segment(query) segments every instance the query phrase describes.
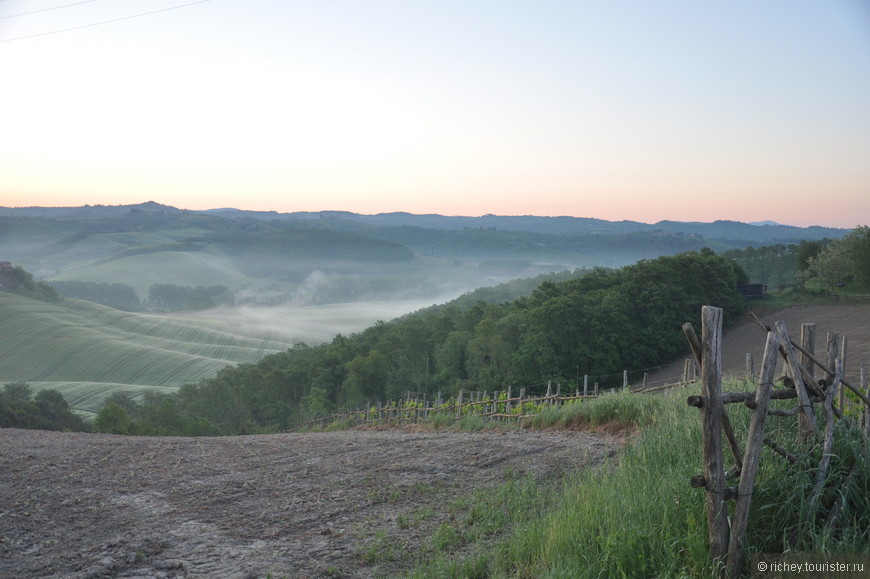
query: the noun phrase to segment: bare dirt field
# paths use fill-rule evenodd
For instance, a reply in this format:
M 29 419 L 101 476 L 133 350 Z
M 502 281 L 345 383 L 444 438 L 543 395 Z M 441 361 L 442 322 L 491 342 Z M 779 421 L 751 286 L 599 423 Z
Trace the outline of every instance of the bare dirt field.
M 826 338 L 827 332 L 836 332 L 847 341 L 846 370 L 846 379 L 857 386 L 860 379 L 860 364 L 864 363 L 866 380 L 870 379 L 870 305 L 842 305 L 814 306 L 792 306 L 770 313 L 757 315 L 764 325 L 774 327 L 779 320 L 785 321 L 790 336 L 794 342 L 800 343 L 801 323 L 811 323 L 816 325 L 815 352 L 820 361 L 825 361 Z M 724 375 L 746 376 L 746 353 L 752 353 L 755 374 L 759 372 L 766 336 L 765 331 L 748 315 L 723 333 L 722 344 L 722 365 Z M 649 374 L 648 383 L 655 385 L 680 379 L 683 369 L 683 359 Z M 700 315 L 698 321 L 692 320 L 696 332 L 700 335 Z M 815 375 L 820 377 L 822 373 L 816 369 Z
M 425 557 L 425 540 L 435 526 L 448 520 L 447 504 L 456 497 L 503 482 L 507 472 L 554 480 L 570 471 L 595 466 L 615 454 L 621 440 L 606 434 L 560 431 L 417 432 L 397 429 L 212 438 L 127 437 L 110 435 L 2 429 L 0 441 L 0 578 L 203 577 L 213 578 L 402 576 L 401 563 L 369 563 L 361 554 L 380 536 L 415 556 Z M 398 524 L 401 516 L 414 524 Z

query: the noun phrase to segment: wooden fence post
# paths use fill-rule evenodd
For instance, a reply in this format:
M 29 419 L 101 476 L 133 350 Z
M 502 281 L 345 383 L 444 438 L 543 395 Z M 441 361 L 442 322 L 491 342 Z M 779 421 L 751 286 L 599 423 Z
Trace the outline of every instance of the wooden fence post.
M 800 341 L 802 349 L 800 360 L 800 365 L 804 368 L 811 379 L 814 375 L 814 371 L 815 367 L 813 362 L 810 358 L 810 355 L 814 355 L 815 351 L 815 341 L 816 325 L 812 323 L 802 323 L 801 328 Z
M 463 389 L 459 389 L 457 397 L 456 406 L 456 417 L 457 419 L 461 418 L 462 413 L 463 393 Z
M 583 393 L 584 397 L 589 395 L 588 394 L 588 375 L 584 374 L 584 378 L 583 383 L 584 384 L 583 389 Z
M 847 357 L 847 350 L 848 338 L 847 336 L 843 336 L 840 343 L 839 358 L 843 366 L 841 374 L 841 377 L 845 376 Z M 839 409 L 843 412 L 845 408 L 844 405 L 846 400 L 845 395 L 845 388 L 840 388 L 839 392 L 840 400 Z
M 865 396 L 870 395 L 870 385 L 869 387 L 866 381 L 865 368 L 863 361 L 860 366 L 860 372 L 859 381 L 860 388 L 865 394 Z M 870 405 L 866 405 L 864 411 L 864 421 L 865 433 L 870 437 Z
M 768 333 L 762 361 L 761 373 L 755 399 L 755 403 L 748 433 L 733 517 L 727 560 L 726 573 L 730 578 L 742 575 L 746 563 L 743 545 L 749 514 L 751 500 L 759 459 L 764 437 L 764 428 L 775 374 L 780 335 L 772 331 Z
M 840 348 L 840 337 L 838 332 L 828 332 L 826 335 L 826 351 L 825 360 L 827 368 L 825 372 L 825 384 L 829 386 L 829 385 L 833 384 L 836 360 L 838 356 Z M 842 409 L 842 399 L 837 402 L 840 402 L 839 408 Z
M 708 524 L 708 535 L 711 559 L 715 560 L 724 560 L 728 550 L 729 530 L 727 507 L 724 496 L 725 484 L 722 437 L 724 404 L 721 395 L 721 381 L 722 375 L 721 358 L 722 308 L 710 306 L 702 306 L 702 332 L 701 379 L 704 401 L 702 410 L 702 440 L 704 460 L 704 477 L 706 489 L 706 505 Z
M 754 369 L 753 356 L 751 352 L 746 352 L 746 378 L 750 381 L 754 379 Z
M 785 353 L 785 358 L 798 396 L 800 408 L 799 421 L 799 431 L 798 438 L 804 441 L 809 441 L 815 437 L 816 432 L 813 408 L 806 389 L 798 360 L 784 321 L 780 320 L 776 323 L 776 327 L 782 338 L 781 348 Z

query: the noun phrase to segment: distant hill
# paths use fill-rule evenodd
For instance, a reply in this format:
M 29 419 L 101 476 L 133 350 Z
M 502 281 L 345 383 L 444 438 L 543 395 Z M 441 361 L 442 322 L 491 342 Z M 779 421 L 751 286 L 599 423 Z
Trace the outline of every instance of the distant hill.
M 48 208 L 44 207 L 0 208 L 0 259 L 19 263 L 39 280 L 129 285 L 143 302 L 153 284 L 225 286 L 253 304 L 298 300 L 301 294 L 316 303 L 373 299 L 417 298 L 459 293 L 517 278 L 589 267 L 618 267 L 646 259 L 709 248 L 718 251 L 772 244 L 796 244 L 800 241 L 842 237 L 849 230 L 819 227 L 802 228 L 769 223 L 758 225 L 723 220 L 710 223 L 663 221 L 653 224 L 571 217 L 513 216 L 486 215 L 475 217 L 397 212 L 368 215 L 342 211 L 301 212 L 249 211 L 225 208 L 202 211 L 184 210 L 153 202 L 130 205 Z
M 711 223 L 693 222 L 665 221 L 649 224 L 633 221 L 612 221 L 590 218 L 563 216 L 503 216 L 490 214 L 481 216 L 447 216 L 435 214 L 413 214 L 405 212 L 382 213 L 370 215 L 339 211 L 278 213 L 273 211 L 261 212 L 227 209 L 211 210 L 211 212 L 228 217 L 244 217 L 260 219 L 345 220 L 380 227 L 399 227 L 406 226 L 440 230 L 489 229 L 558 235 L 588 235 L 662 231 L 699 235 L 707 239 L 760 242 L 791 242 L 806 239 L 840 238 L 849 230 L 817 226 L 803 227 L 783 225 L 770 221 L 751 224 L 734 221 L 720 220 Z
M 700 235 L 707 239 L 762 242 L 789 242 L 807 239 L 838 238 L 844 235 L 849 229 L 816 226 L 800 227 L 780 224 L 770 220 L 748 223 L 726 220 L 710 222 L 685 222 L 666 220 L 651 224 L 632 221 L 611 221 L 593 218 L 562 216 L 509 216 L 490 214 L 479 216 L 448 216 L 436 214 L 416 214 L 401 212 L 362 214 L 344 211 L 293 212 L 257 211 L 226 208 L 203 210 L 184 210 L 150 201 L 144 203 L 118 206 L 88 205 L 77 207 L 26 207 L 16 208 L 0 207 L 0 216 L 23 217 L 44 217 L 54 219 L 90 219 L 125 215 L 134 212 L 168 215 L 180 213 L 199 214 L 235 219 L 321 221 L 349 221 L 373 227 L 413 227 L 438 230 L 489 229 L 558 235 L 616 234 L 635 232 L 666 231 Z

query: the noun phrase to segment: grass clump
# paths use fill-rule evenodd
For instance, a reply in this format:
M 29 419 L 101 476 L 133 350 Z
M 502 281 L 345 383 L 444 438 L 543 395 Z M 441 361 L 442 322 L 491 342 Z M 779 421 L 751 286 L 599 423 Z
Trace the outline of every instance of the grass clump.
M 598 398 L 593 399 L 570 401 L 560 406 L 554 406 L 543 409 L 540 413 L 527 420 L 524 425 L 528 428 L 599 429 L 611 432 L 632 431 L 649 424 L 657 419 L 662 397 L 641 395 L 633 395 L 627 392 L 608 391 Z
M 449 506 L 449 520 L 436 527 L 421 555 L 418 567 L 410 576 L 419 578 L 430 577 L 449 577 L 464 578 L 489 577 L 492 570 L 492 558 L 489 549 L 505 531 L 520 528 L 531 514 L 546 512 L 551 508 L 553 499 L 558 495 L 552 485 L 539 482 L 529 475 L 520 475 L 510 471 L 505 473 L 505 481 L 495 488 L 479 490 L 466 497 L 457 498 Z

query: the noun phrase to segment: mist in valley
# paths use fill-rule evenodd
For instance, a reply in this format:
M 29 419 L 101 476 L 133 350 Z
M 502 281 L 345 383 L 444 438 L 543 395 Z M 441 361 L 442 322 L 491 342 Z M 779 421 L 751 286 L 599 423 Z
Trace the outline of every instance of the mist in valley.
M 430 306 L 444 304 L 476 289 L 495 285 L 514 278 L 510 275 L 475 275 L 476 268 L 462 268 L 462 273 L 456 272 L 452 275 L 422 275 L 418 272 L 408 271 L 405 277 L 392 274 L 385 279 L 373 271 L 368 277 L 362 274 L 338 274 L 317 270 L 310 273 L 302 283 L 292 288 L 286 284 L 259 283 L 235 292 L 237 305 L 219 307 L 193 313 L 176 313 L 173 317 L 184 319 L 205 320 L 231 325 L 241 334 L 293 343 L 302 342 L 312 345 L 330 341 L 339 334 L 348 335 L 362 331 L 380 321 L 386 322 Z
M 250 306 L 222 307 L 192 314 L 177 314 L 172 317 L 212 321 L 231 325 L 241 334 L 265 339 L 285 341 L 291 343 L 303 342 L 311 346 L 330 341 L 339 334 L 348 335 L 362 331 L 380 321 L 388 321 L 429 306 L 449 301 L 449 296 L 439 301 L 416 299 L 375 300 L 311 305 L 286 305 L 262 307 Z

